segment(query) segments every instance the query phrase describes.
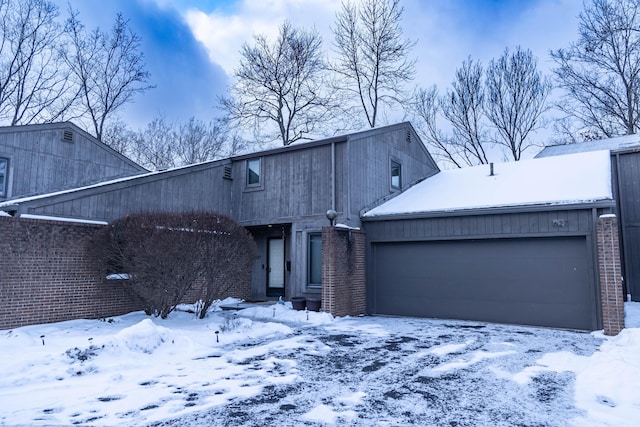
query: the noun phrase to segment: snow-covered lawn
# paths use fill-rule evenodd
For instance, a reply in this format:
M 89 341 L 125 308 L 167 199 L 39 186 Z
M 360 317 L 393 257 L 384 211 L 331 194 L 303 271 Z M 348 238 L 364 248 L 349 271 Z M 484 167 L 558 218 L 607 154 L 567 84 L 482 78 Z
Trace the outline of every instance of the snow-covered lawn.
M 479 425 L 636 426 L 640 416 L 640 303 L 626 303 L 627 327 L 618 337 L 604 337 L 600 332 L 588 333 L 471 322 L 375 317 L 333 319 L 329 314 L 293 311 L 288 303 L 231 312 L 214 311 L 203 321 L 184 311 L 173 312 L 166 320 L 151 318 L 139 312 L 103 320 L 79 320 L 0 331 L 0 425 L 78 425 L 100 426 L 163 425 L 167 426 L 230 425 Z

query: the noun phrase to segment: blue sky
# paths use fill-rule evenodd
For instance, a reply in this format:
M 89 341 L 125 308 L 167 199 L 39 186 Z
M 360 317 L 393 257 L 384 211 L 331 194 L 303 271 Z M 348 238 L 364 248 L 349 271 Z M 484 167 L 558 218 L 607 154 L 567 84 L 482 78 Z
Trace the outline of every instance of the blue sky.
M 341 0 L 55 0 L 66 15 L 67 3 L 80 12 L 80 19 L 89 28 L 99 27 L 106 30 L 110 27 L 117 12 L 122 12 L 142 40 L 142 45 L 151 79 L 156 88 L 139 97 L 123 111 L 122 118 L 135 128 L 143 126 L 154 117 L 162 114 L 171 120 L 182 121 L 191 116 L 206 120 L 216 115 L 216 97 L 223 93 L 239 57 L 238 50 L 243 42 L 250 41 L 253 34 L 260 33 L 275 38 L 279 25 L 286 19 L 299 26 L 315 27 L 323 37 L 325 49 L 330 56 L 332 40 L 331 27 Z M 544 70 L 550 70 L 549 50 L 566 46 L 577 38 L 577 16 L 582 8 L 582 0 L 401 0 L 405 10 L 403 25 L 405 36 L 417 41 L 413 53 L 418 60 L 415 84 L 426 87 L 436 84 L 442 91 L 451 83 L 456 68 L 469 56 L 485 62 L 500 55 L 506 46 L 530 48 L 539 59 L 539 67 Z

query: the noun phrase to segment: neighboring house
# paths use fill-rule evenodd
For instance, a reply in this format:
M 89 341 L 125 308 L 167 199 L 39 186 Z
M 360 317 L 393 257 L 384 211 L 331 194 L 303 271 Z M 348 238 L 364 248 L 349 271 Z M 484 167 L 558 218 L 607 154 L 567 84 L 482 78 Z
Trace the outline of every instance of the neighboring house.
M 473 320 L 590 330 L 599 329 L 602 323 L 595 226 L 599 215 L 613 212 L 615 204 L 611 187 L 609 151 L 593 152 L 444 171 L 412 187 L 401 195 L 363 214 L 364 229 L 367 233 L 367 305 L 369 313 Z
M 52 124 L 0 127 L 0 202 L 16 198 L 53 192 L 91 184 L 103 181 L 148 172 L 144 168 L 99 141 L 70 122 Z
M 628 135 L 619 137 L 573 144 L 550 146 L 543 149 L 536 157 L 540 158 L 573 153 L 588 152 L 598 150 L 610 150 L 611 155 L 612 171 L 611 178 L 615 197 L 617 201 L 617 209 L 616 213 L 619 219 L 623 274 L 626 293 L 630 295 L 633 301 L 640 301 L 640 135 Z
M 49 194 L 19 198 L 0 204 L 0 209 L 15 216 L 51 217 L 106 221 L 117 219 L 130 213 L 159 210 L 176 212 L 194 210 L 215 211 L 232 217 L 251 232 L 257 244 L 257 252 L 252 278 L 252 299 L 264 299 L 270 297 L 321 296 L 321 229 L 330 223 L 325 216 L 328 209 L 338 211 L 337 222 L 353 227 L 361 227 L 360 213 L 400 193 L 413 184 L 438 172 L 438 167 L 408 122 L 352 134 L 158 172 L 153 172 Z

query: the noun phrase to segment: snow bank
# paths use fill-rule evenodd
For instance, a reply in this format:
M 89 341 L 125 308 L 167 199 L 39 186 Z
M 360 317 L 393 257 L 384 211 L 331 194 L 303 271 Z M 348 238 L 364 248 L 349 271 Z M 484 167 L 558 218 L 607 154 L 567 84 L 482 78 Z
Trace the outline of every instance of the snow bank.
M 263 307 L 253 307 L 237 311 L 239 316 L 255 319 L 289 323 L 294 323 L 302 325 L 322 325 L 330 323 L 334 320 L 333 316 L 329 313 L 308 311 L 293 310 L 290 301 L 283 304 L 278 303 L 271 306 Z
M 170 342 L 174 339 L 174 335 L 170 329 L 157 325 L 150 319 L 145 319 L 140 322 L 132 326 L 123 329 L 115 335 L 113 345 L 127 348 L 133 352 L 140 352 L 150 354 L 154 352 L 159 347 L 168 342 Z
M 592 426 L 629 427 L 636 426 L 640 415 L 640 404 L 638 404 L 638 386 L 640 382 L 640 303 L 636 302 L 625 302 L 626 328 L 615 337 L 605 337 L 601 331 L 593 332 L 606 340 L 592 356 L 582 356 L 567 352 L 547 353 L 537 361 L 537 365 L 529 367 L 513 376 L 512 379 L 520 384 L 525 384 L 541 371 L 550 370 L 558 372 L 567 371 L 576 373 L 575 396 L 576 407 L 585 411 L 585 416 L 572 420 L 572 424 L 579 426 Z

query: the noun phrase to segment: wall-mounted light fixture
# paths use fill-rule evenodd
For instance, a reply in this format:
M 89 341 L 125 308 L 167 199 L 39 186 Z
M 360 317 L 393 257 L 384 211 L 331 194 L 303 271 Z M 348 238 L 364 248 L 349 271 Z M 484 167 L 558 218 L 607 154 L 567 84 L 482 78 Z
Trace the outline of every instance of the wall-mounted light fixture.
M 334 222 L 337 216 L 337 212 L 335 210 L 331 209 L 327 211 L 326 214 L 327 219 L 329 219 L 331 227 L 332 226 L 334 225 Z

